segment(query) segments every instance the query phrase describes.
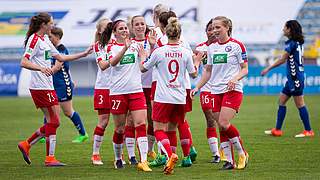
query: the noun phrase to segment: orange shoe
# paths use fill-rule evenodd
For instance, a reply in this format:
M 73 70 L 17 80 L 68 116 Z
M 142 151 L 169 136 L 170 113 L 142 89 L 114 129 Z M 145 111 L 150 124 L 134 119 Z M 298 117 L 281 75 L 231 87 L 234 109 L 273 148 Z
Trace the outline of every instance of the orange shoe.
M 164 174 L 168 175 L 173 174 L 173 170 L 175 165 L 178 160 L 178 156 L 174 153 L 172 153 L 172 154 L 163 171 L 164 171 Z
M 99 154 L 94 154 L 96 155 L 92 155 L 91 160 L 93 165 L 103 165 L 103 163 Z
M 64 166 L 67 164 L 62 163 L 57 160 L 56 160 L 54 156 L 46 156 L 45 162 L 45 166 L 50 167 L 60 166 Z
M 279 130 L 275 128 L 270 129 L 272 130 L 267 130 L 264 132 L 265 134 L 274 136 L 278 137 L 282 136 L 283 133 L 282 130 Z
M 31 163 L 30 157 L 29 156 L 29 152 L 31 147 L 29 143 L 26 141 L 21 141 L 18 145 L 18 147 L 21 152 L 23 156 L 23 158 L 28 165 L 32 164 Z
M 297 138 L 308 137 L 313 137 L 314 136 L 314 132 L 311 130 L 309 131 L 305 130 L 301 133 L 294 136 Z

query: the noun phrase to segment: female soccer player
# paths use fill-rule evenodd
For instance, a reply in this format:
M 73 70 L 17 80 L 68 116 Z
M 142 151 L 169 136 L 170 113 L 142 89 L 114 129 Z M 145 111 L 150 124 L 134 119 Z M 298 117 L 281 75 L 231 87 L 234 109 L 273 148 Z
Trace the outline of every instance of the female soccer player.
M 146 119 L 147 114 L 146 109 L 147 109 L 146 102 L 142 89 L 141 78 L 141 73 L 139 70 L 139 66 L 138 53 L 139 45 L 130 41 L 128 37 L 129 33 L 126 23 L 122 20 L 118 20 L 108 24 L 106 29 L 107 33 L 107 39 L 110 39 L 112 33 L 114 34 L 115 40 L 108 52 L 111 69 L 110 99 L 111 105 L 111 113 L 112 113 L 115 125 L 115 129 L 113 138 L 113 142 L 115 155 L 115 167 L 116 169 L 124 167 L 122 161 L 122 150 L 126 117 L 129 110 L 131 115 L 132 116 L 136 132 L 136 136 L 140 157 L 140 162 L 137 166 L 138 169 L 144 171 L 153 171 L 149 168 L 147 160 L 148 143 L 146 135 Z
M 151 36 L 155 36 L 155 31 L 150 31 L 146 24 L 144 17 L 140 15 L 136 15 L 131 18 L 132 32 L 134 36 L 133 41 L 134 42 L 141 45 L 147 52 L 150 56 L 155 44 L 155 40 L 153 41 L 148 38 Z M 142 86 L 144 94 L 146 99 L 147 107 L 147 114 L 148 126 L 147 130 L 148 144 L 148 156 L 153 159 L 154 159 L 156 155 L 153 149 L 154 144 L 155 140 L 153 130 L 153 123 L 151 117 L 152 110 L 151 105 L 150 97 L 151 91 L 152 75 L 152 71 L 147 71 L 141 75 Z M 133 121 L 132 116 L 129 114 L 127 118 L 127 121 L 125 129 L 125 141 L 128 152 L 129 157 L 129 161 L 132 165 L 136 163 L 135 158 L 135 134 L 134 123 L 129 121 Z
M 179 43 L 181 31 L 181 26 L 177 18 L 169 18 L 168 24 L 165 29 L 166 34 L 168 38 L 168 44 L 156 49 L 152 54 L 149 60 L 139 67 L 143 73 L 144 72 L 151 68 L 156 67 L 161 76 L 157 76 L 157 82 L 152 116 L 154 123 L 155 136 L 157 140 L 161 144 L 164 149 L 162 149 L 167 155 L 169 159 L 164 169 L 164 174 L 173 174 L 173 169 L 178 159 L 178 156 L 172 152 L 170 144 L 171 142 L 168 137 L 166 131 L 175 131 L 179 122 L 183 122 L 185 115 L 186 93 L 186 82 L 185 84 L 186 69 L 192 77 L 196 77 L 197 73 L 193 65 L 192 54 L 189 50 L 181 46 Z M 141 59 L 143 63 L 147 57 L 146 53 L 142 53 Z
M 100 156 L 100 149 L 103 139 L 104 133 L 109 121 L 110 115 L 110 100 L 109 96 L 110 82 L 110 73 L 111 73 L 109 61 L 107 58 L 107 52 L 106 54 L 107 48 L 111 46 L 107 44 L 110 42 L 106 35 L 106 30 L 107 24 L 111 21 L 107 18 L 101 18 L 97 23 L 96 27 L 95 40 L 95 44 L 94 49 L 95 53 L 96 61 L 98 68 L 97 76 L 95 84 L 94 93 L 94 108 L 98 113 L 98 123 L 94 130 L 93 141 L 93 151 L 91 159 L 93 165 L 102 165 L 103 163 Z
M 55 60 L 57 59 L 52 59 L 53 68 L 59 70 L 53 76 L 53 82 L 54 88 L 57 94 L 59 104 L 63 111 L 65 116 L 69 118 L 73 123 L 77 130 L 78 130 L 79 134 L 72 142 L 79 143 L 83 142 L 89 138 L 86 132 L 82 122 L 80 116 L 74 109 L 72 103 L 72 98 L 74 85 L 71 78 L 70 73 L 69 66 L 69 62 L 60 62 Z M 60 53 L 63 54 L 68 55 L 69 53 L 67 49 L 61 42 L 63 35 L 63 30 L 58 27 L 53 27 L 49 36 L 50 40 Z
M 262 77 L 266 74 L 272 69 L 286 62 L 287 72 L 287 81 L 279 97 L 279 104 L 277 118 L 276 123 L 276 127 L 270 130 L 264 132 L 274 136 L 281 136 L 282 132 L 281 128 L 286 115 L 286 103 L 292 95 L 294 100 L 297 109 L 298 107 L 300 117 L 304 126 L 304 131 L 296 135 L 297 138 L 302 137 L 313 137 L 314 133 L 311 128 L 309 119 L 309 115 L 305 104 L 303 95 L 304 83 L 304 78 L 303 55 L 303 50 L 304 38 L 302 34 L 302 28 L 298 21 L 294 20 L 290 20 L 285 23 L 283 30 L 284 35 L 289 39 L 285 42 L 286 46 L 284 50 L 285 51 L 281 58 L 276 61 L 271 65 L 265 68 L 261 73 Z
M 206 119 L 207 127 L 207 131 L 206 129 L 209 147 L 213 158 L 211 162 L 216 163 L 220 162 L 220 156 L 218 148 L 218 140 L 217 135 L 216 128 L 218 121 L 219 116 L 219 112 L 212 113 L 212 109 L 213 105 L 212 103 L 213 101 L 211 97 L 211 91 L 210 93 L 211 85 L 209 80 L 201 89 L 200 92 L 200 101 L 203 113 L 204 113 Z M 202 60 L 202 64 L 204 67 L 207 63 L 207 52 L 208 46 L 216 40 L 215 36 L 214 36 L 212 24 L 212 19 L 207 23 L 206 28 L 207 41 L 201 43 L 196 46 L 195 53 L 203 52 L 204 53 L 204 59 Z
M 248 154 L 243 147 L 238 130 L 230 122 L 239 110 L 243 95 L 243 91 L 242 89 L 243 85 L 241 79 L 248 74 L 248 67 L 246 50 L 243 44 L 235 39 L 231 38 L 232 28 L 232 21 L 224 16 L 218 16 L 213 19 L 212 25 L 214 34 L 217 39 L 217 43 L 212 43 L 208 48 L 208 63 L 205 67 L 205 72 L 201 79 L 191 93 L 192 96 L 210 80 L 213 103 L 213 112 L 219 112 L 219 119 L 218 121 L 220 129 L 220 139 L 222 148 L 227 160 L 222 169 L 234 169 L 234 164 L 233 160 L 231 142 L 239 154 L 239 159 L 237 167 L 239 169 L 243 169 L 246 167 L 248 160 Z
M 19 143 L 18 147 L 22 154 L 27 164 L 31 164 L 29 153 L 31 146 L 37 142 L 41 137 L 46 136 L 46 151 L 45 166 L 62 166 L 66 165 L 56 160 L 55 155 L 56 137 L 56 131 L 60 124 L 58 98 L 54 89 L 52 76 L 57 70 L 51 68 L 51 59 L 52 57 L 59 61 L 71 61 L 86 56 L 92 52 L 92 47 L 89 47 L 86 51 L 72 55 L 64 55 L 59 53 L 46 35 L 49 34 L 53 26 L 53 18 L 47 13 L 41 13 L 32 17 L 26 37 L 25 44 L 26 49 L 21 61 L 21 67 L 28 69 L 32 71 L 31 75 L 30 88 L 31 95 L 36 107 L 41 109 L 47 121 L 47 123 L 41 127 L 26 140 Z

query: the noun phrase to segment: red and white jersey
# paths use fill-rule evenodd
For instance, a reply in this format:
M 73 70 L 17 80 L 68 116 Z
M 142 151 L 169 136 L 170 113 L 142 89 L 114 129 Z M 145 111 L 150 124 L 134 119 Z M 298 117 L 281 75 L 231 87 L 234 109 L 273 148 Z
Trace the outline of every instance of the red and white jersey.
M 186 73 L 194 73 L 195 71 L 192 58 L 192 53 L 187 49 L 178 44 L 168 44 L 154 50 L 149 60 L 143 65 L 145 69 L 150 69 L 155 66 L 161 76 L 158 76 L 155 94 L 155 102 L 178 104 L 186 104 L 186 84 L 185 79 Z
M 144 73 L 143 72 L 141 76 L 142 86 L 144 88 L 151 88 L 152 80 L 152 71 L 151 70 Z M 146 39 L 142 40 L 137 40 L 134 38 L 133 37 L 132 41 L 137 43 L 138 44 L 142 45 L 145 50 L 146 50 L 149 55 L 150 55 L 151 51 L 150 43 L 149 42 L 146 36 Z
M 157 40 L 156 47 L 162 47 L 164 45 L 168 44 L 168 38 L 165 33 L 164 35 L 161 31 L 159 27 L 158 33 L 156 30 L 157 34 Z M 185 39 L 182 35 L 181 35 L 179 43 L 182 47 L 184 47 L 190 51 L 192 54 L 192 50 L 190 45 Z M 188 73 L 186 73 L 186 78 L 185 76 L 186 83 L 186 87 L 187 89 L 191 89 L 191 84 L 190 77 Z M 156 74 L 152 77 L 152 81 L 157 81 L 157 77 L 159 73 L 159 72 L 156 71 L 154 74 Z
M 207 52 L 208 50 L 208 46 L 207 42 L 203 42 L 203 43 L 198 44 L 195 49 L 195 50 L 203 52 Z M 209 92 L 212 90 L 210 90 L 212 86 L 209 80 L 200 90 L 200 92 Z M 202 67 L 204 67 L 207 63 L 207 58 L 205 58 L 202 62 Z
M 128 94 L 132 93 L 143 92 L 142 88 L 141 79 L 141 72 L 139 66 L 140 60 L 139 62 L 138 55 L 138 44 L 134 42 L 133 42 L 130 47 L 129 47 L 120 61 L 116 66 L 111 66 L 111 76 L 110 91 L 110 95 Z M 109 59 L 113 58 L 115 56 L 124 48 L 124 44 L 113 43 L 109 51 L 107 52 L 108 54 Z
M 104 70 L 101 70 L 98 64 L 98 62 L 103 61 L 109 61 L 108 57 L 107 56 L 107 48 L 111 48 L 111 44 L 106 45 L 104 48 L 100 46 L 100 42 L 96 42 L 94 47 L 96 62 L 98 66 L 98 68 L 96 80 L 95 85 L 95 89 L 110 89 L 110 83 L 111 69 L 110 67 Z
M 243 63 L 247 63 L 247 55 L 245 46 L 240 42 L 232 38 L 231 38 L 225 43 L 221 44 L 217 42 L 209 45 L 208 50 L 208 64 L 212 66 L 212 72 L 210 80 L 209 80 L 212 86 L 211 91 L 212 94 L 218 94 L 227 92 L 227 83 L 239 73 L 241 69 L 240 64 Z M 241 80 L 236 83 L 235 90 L 239 92 L 243 92 L 242 87 L 243 89 L 243 84 Z
M 49 39 L 47 35 L 46 35 L 42 37 L 35 33 L 29 37 L 24 54 L 23 56 L 29 60 L 33 63 L 38 65 L 42 67 L 51 68 L 51 60 L 52 56 L 59 54 L 59 53 Z M 40 71 L 31 71 L 31 79 L 29 87 L 30 89 L 45 90 L 54 90 L 53 84 L 53 80 L 52 76 L 47 77 L 47 76 Z

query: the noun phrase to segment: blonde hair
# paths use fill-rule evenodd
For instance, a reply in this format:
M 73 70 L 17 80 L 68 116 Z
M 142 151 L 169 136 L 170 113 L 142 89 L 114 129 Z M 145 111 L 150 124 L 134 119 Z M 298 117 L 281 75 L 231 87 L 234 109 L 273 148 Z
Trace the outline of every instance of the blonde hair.
M 165 26 L 165 31 L 168 38 L 168 39 L 175 40 L 180 38 L 181 30 L 181 23 L 180 25 L 179 21 L 177 17 L 171 17 L 168 19 L 168 23 L 166 27 Z
M 232 21 L 228 18 L 224 16 L 218 16 L 214 18 L 213 19 L 213 20 L 217 20 L 221 21 L 226 28 L 228 28 L 228 36 L 231 36 L 232 32 Z
M 163 4 L 157 4 L 153 9 L 153 13 L 154 19 L 158 19 L 161 13 L 166 12 L 170 11 L 169 10 L 169 7 Z
M 111 20 L 108 18 L 101 18 L 103 19 L 99 19 L 96 25 L 95 40 L 95 42 L 99 41 L 102 31 L 101 33 L 102 23 L 102 22 L 106 21 L 110 22 Z

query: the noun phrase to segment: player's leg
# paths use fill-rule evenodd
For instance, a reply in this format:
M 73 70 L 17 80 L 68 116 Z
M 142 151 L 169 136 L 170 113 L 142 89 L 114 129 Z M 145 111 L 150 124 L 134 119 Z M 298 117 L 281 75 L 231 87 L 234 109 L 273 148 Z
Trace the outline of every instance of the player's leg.
M 66 117 L 70 118 L 70 120 L 71 120 L 78 131 L 79 132 L 79 136 L 78 136 L 71 142 L 79 143 L 83 142 L 88 139 L 88 135 L 86 132 L 81 119 L 80 115 L 75 111 L 74 110 L 72 102 L 72 100 L 67 100 L 69 101 L 64 101 L 59 103 L 61 108 L 62 108 L 63 112 Z
M 129 158 L 129 162 L 131 165 L 135 165 L 138 164 L 137 159 L 136 161 L 135 150 L 135 131 L 133 119 L 130 111 L 127 115 L 126 119 L 125 132 L 125 143 L 128 153 Z
M 304 126 L 304 131 L 301 133 L 296 135 L 295 137 L 312 137 L 314 136 L 314 132 L 312 131 L 309 118 L 309 114 L 306 106 L 305 103 L 303 95 L 298 94 L 300 95 L 298 96 L 293 96 L 293 97 L 295 104 L 299 111 L 300 118 Z

